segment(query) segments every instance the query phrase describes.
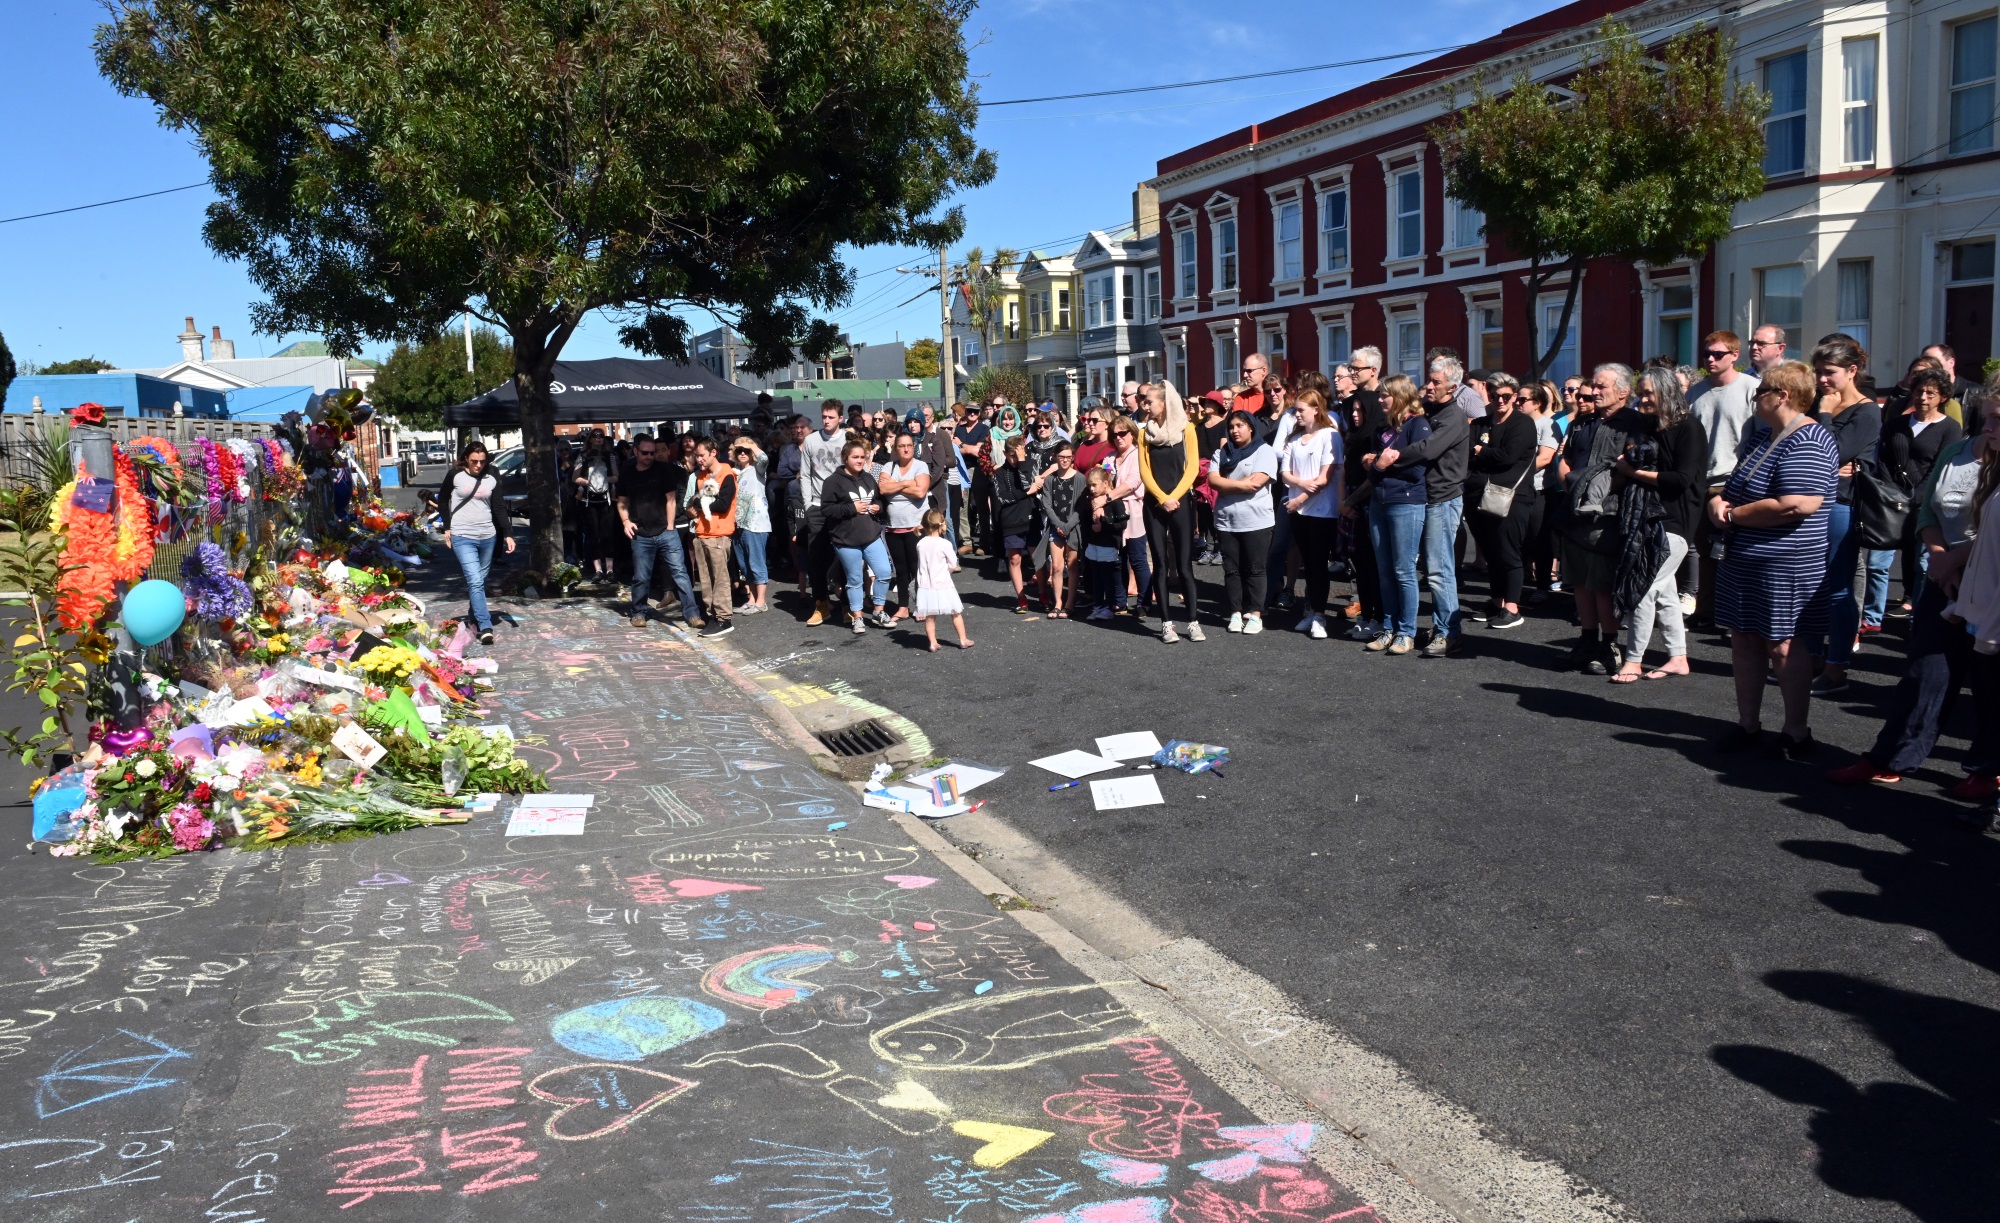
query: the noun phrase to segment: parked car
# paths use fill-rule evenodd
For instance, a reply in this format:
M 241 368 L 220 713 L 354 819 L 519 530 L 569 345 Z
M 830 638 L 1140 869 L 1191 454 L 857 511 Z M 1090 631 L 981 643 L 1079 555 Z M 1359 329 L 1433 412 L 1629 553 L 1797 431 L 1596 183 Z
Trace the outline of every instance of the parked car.
M 489 461 L 491 470 L 498 479 L 497 495 L 509 517 L 522 518 L 528 517 L 526 508 L 527 488 L 525 476 L 525 450 L 519 446 L 494 452 Z
M 452 458 L 452 452 L 448 443 L 441 441 L 424 442 L 421 461 L 427 464 L 449 463 Z

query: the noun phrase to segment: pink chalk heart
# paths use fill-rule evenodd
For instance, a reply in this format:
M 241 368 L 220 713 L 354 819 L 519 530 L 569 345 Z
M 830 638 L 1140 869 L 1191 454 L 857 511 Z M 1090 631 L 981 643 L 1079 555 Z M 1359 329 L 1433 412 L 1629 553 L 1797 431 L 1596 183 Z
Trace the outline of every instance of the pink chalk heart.
M 935 878 L 918 875 L 884 875 L 884 879 L 889 882 L 896 883 L 899 888 L 906 890 L 915 890 L 929 886 L 938 882 Z
M 669 881 L 669 885 L 681 898 L 702 898 L 730 892 L 764 890 L 756 885 L 697 879 L 677 879 Z

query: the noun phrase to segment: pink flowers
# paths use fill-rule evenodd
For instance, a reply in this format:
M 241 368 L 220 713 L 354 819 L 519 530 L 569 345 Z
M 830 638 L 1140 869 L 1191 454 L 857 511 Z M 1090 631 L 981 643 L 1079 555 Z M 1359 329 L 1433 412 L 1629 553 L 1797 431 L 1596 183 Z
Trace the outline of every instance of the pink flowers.
M 167 813 L 166 821 L 176 847 L 184 852 L 193 852 L 205 849 L 216 835 L 216 825 L 202 814 L 199 808 L 192 804 L 184 802 L 176 805 Z

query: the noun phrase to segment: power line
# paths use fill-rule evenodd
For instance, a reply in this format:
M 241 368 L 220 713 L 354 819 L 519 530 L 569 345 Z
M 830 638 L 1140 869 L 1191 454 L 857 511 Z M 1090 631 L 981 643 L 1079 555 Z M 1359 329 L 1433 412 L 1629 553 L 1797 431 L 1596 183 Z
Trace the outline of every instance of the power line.
M 0 224 L 10 223 L 87 210 L 209 186 L 207 180 L 193 184 L 64 208 L 0 219 Z
M 1322 71 L 1443 53 L 1464 49 L 1477 44 L 1467 43 L 1442 47 L 1373 56 L 1329 63 L 1190 81 L 1013 99 L 977 103 L 982 109 L 1063 100 L 1073 100 L 1163 91 Z

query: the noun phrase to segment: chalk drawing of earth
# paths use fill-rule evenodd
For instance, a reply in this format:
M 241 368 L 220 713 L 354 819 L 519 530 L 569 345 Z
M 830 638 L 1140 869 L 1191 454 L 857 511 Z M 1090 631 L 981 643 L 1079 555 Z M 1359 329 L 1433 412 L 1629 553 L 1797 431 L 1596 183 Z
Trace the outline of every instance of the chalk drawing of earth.
M 617 1061 L 638 1061 L 649 1055 L 669 1050 L 723 1027 L 727 1021 L 724 1012 L 699 1001 L 671 996 L 649 996 L 601 1002 L 566 1012 L 551 1022 L 553 1038 L 566 1048 L 589 1057 Z

